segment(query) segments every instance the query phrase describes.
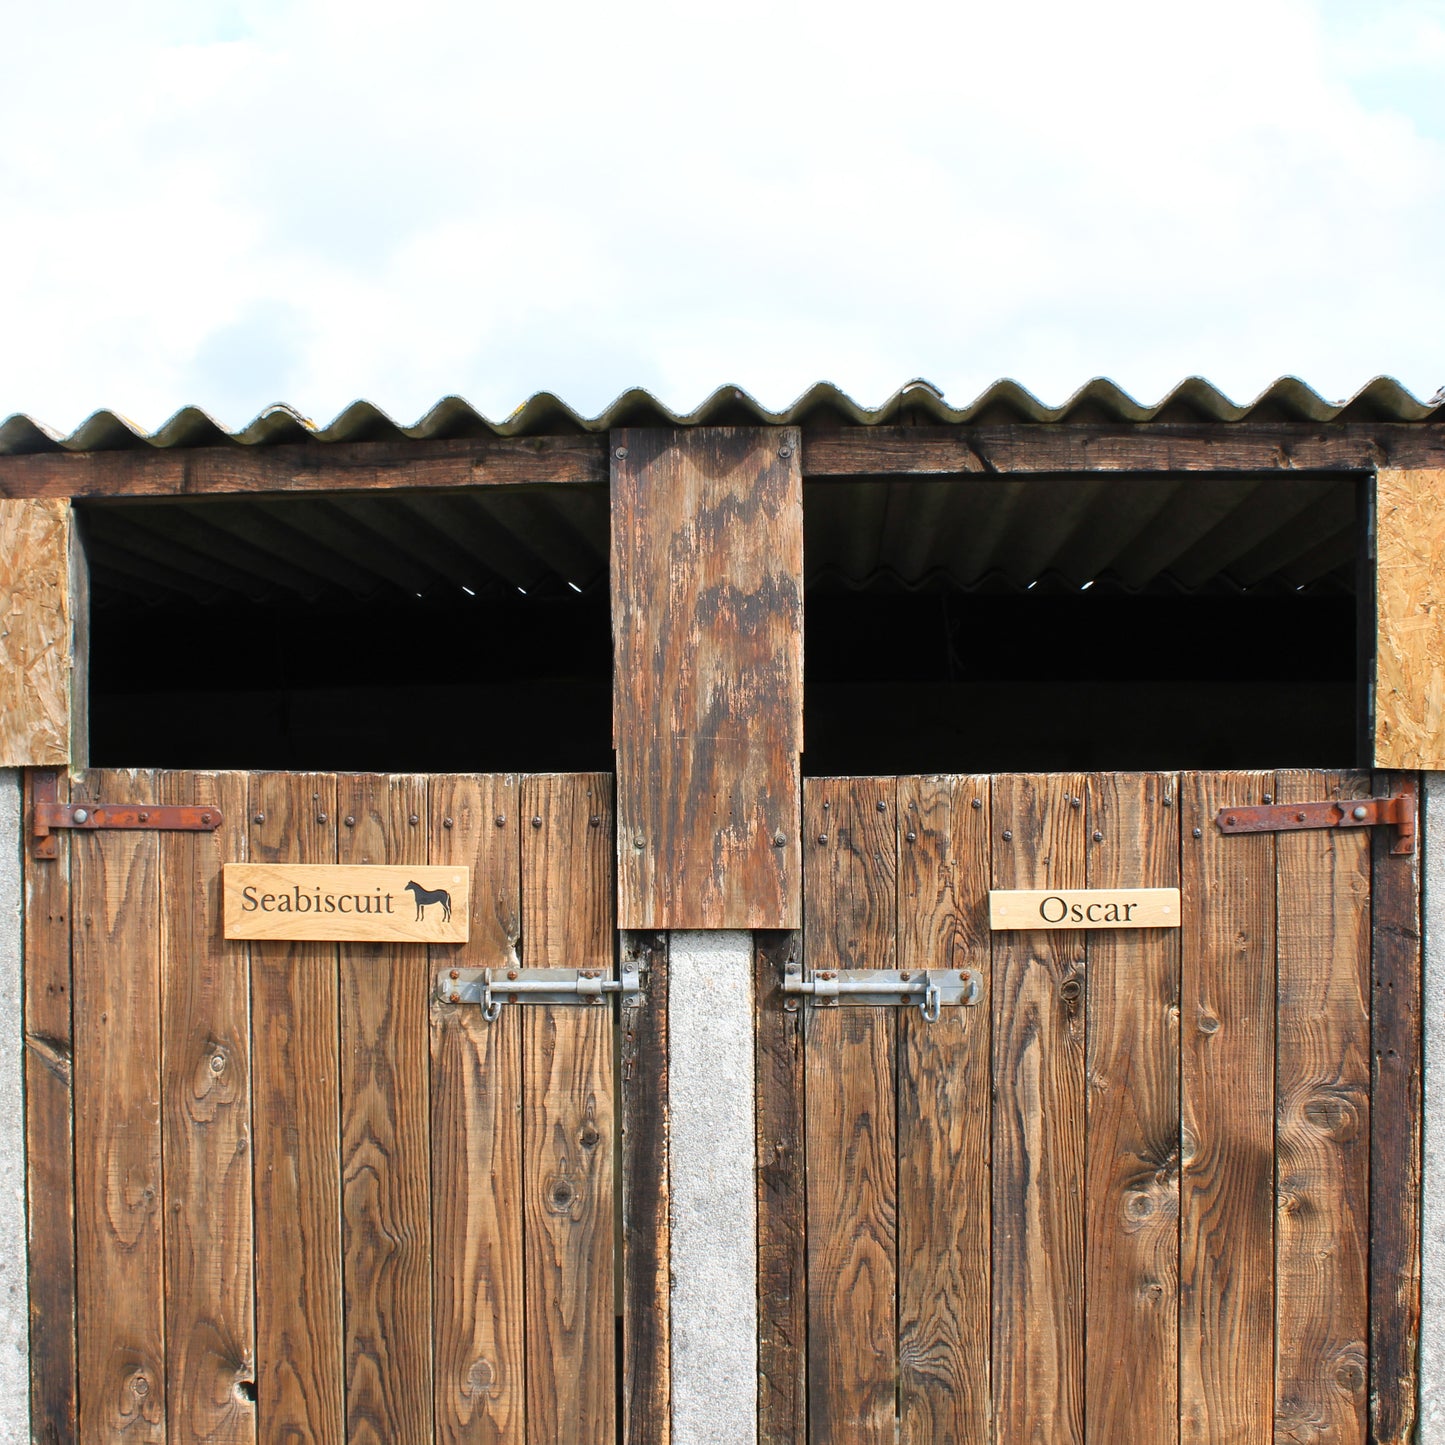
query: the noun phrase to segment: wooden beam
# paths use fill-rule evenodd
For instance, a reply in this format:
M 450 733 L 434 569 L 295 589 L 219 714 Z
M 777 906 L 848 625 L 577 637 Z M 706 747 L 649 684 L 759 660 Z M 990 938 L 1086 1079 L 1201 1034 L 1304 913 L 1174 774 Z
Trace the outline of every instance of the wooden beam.
M 439 489 L 497 485 L 603 483 L 607 480 L 606 439 L 603 435 L 572 434 L 517 438 L 489 438 L 361 443 L 306 443 L 248 447 L 158 448 L 82 453 L 58 452 L 0 457 L 0 497 L 151 497 L 288 492 L 346 492 L 385 489 Z
M 803 478 L 927 475 L 940 476 L 1090 472 L 1177 472 L 1372 471 L 1381 467 L 1445 467 L 1445 426 L 1393 423 L 1198 423 L 1090 425 L 1018 424 L 991 426 L 845 427 L 831 431 L 803 429 Z
M 0 500 L 0 766 L 68 766 L 72 758 L 72 681 L 75 640 L 72 561 L 73 523 L 68 500 Z
M 613 433 L 611 586 L 614 641 L 614 736 L 617 755 L 619 925 L 626 929 L 790 928 L 800 925 L 801 853 L 798 834 L 802 737 L 802 495 L 797 430 L 792 428 L 624 429 Z
M 1377 478 L 1376 513 L 1375 766 L 1413 770 L 1445 768 L 1445 583 L 1445 470 L 1400 470 L 1383 468 Z

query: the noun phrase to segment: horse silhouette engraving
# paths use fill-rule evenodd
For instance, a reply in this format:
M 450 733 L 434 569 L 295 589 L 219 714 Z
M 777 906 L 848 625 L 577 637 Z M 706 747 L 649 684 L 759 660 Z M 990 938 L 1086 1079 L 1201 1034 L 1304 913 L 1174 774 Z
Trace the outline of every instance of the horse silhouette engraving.
M 443 922 L 449 922 L 451 918 L 451 901 L 449 893 L 445 890 L 427 890 L 414 881 L 405 884 L 405 889 L 412 892 L 416 908 L 416 921 L 420 922 L 424 920 L 426 906 L 440 903 L 443 913 Z

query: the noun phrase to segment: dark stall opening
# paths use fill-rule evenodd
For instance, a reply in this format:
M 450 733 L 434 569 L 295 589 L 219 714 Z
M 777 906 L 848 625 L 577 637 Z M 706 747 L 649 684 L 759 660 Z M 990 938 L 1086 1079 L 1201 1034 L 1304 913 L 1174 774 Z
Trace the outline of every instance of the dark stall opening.
M 1084 476 L 1058 478 L 816 482 L 805 485 L 806 636 L 804 769 L 809 775 L 1354 765 L 1363 755 L 1371 580 L 1367 567 L 1368 482 L 1352 476 Z
M 91 580 L 90 757 L 94 766 L 405 771 L 562 771 L 611 769 L 611 644 L 607 576 L 608 527 L 606 488 L 546 487 L 443 493 L 379 493 L 321 497 L 94 503 L 78 505 Z

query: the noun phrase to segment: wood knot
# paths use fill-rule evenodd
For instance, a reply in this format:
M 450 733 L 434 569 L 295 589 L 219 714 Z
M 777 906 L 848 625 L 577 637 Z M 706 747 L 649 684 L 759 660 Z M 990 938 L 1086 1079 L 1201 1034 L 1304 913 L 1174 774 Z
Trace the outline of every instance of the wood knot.
M 489 1393 L 496 1381 L 496 1370 L 492 1363 L 483 1357 L 472 1360 L 465 1373 L 463 1388 L 463 1392 L 468 1398 Z

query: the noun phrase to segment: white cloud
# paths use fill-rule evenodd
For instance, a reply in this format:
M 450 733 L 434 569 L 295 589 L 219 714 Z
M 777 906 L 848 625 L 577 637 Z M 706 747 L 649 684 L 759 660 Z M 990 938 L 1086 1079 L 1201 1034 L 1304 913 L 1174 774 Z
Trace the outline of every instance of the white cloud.
M 1219 0 L 1205 11 L 1134 0 L 1006 6 L 928 1 L 892 15 L 868 5 L 744 1 L 719 12 L 653 3 L 531 6 L 272 0 L 215 9 L 141 0 L 124 11 L 83 0 L 63 11 L 30 6 L 11 41 L 14 81 L 0 97 L 0 413 L 23 409 L 63 429 L 105 404 L 154 427 L 181 403 L 198 402 L 234 426 L 279 397 L 324 420 L 360 394 L 408 422 L 450 391 L 499 416 L 542 386 L 591 411 L 636 382 L 685 409 L 728 380 L 779 406 L 822 376 L 873 402 L 912 375 L 929 375 L 961 402 L 1004 373 L 1055 401 L 1097 372 L 1150 399 L 1192 371 L 1246 397 L 1286 370 L 1340 396 L 1383 369 L 1428 395 L 1445 379 L 1445 288 L 1437 253 L 1445 219 L 1445 4 L 1397 0 L 1364 11 L 1333 0 Z

